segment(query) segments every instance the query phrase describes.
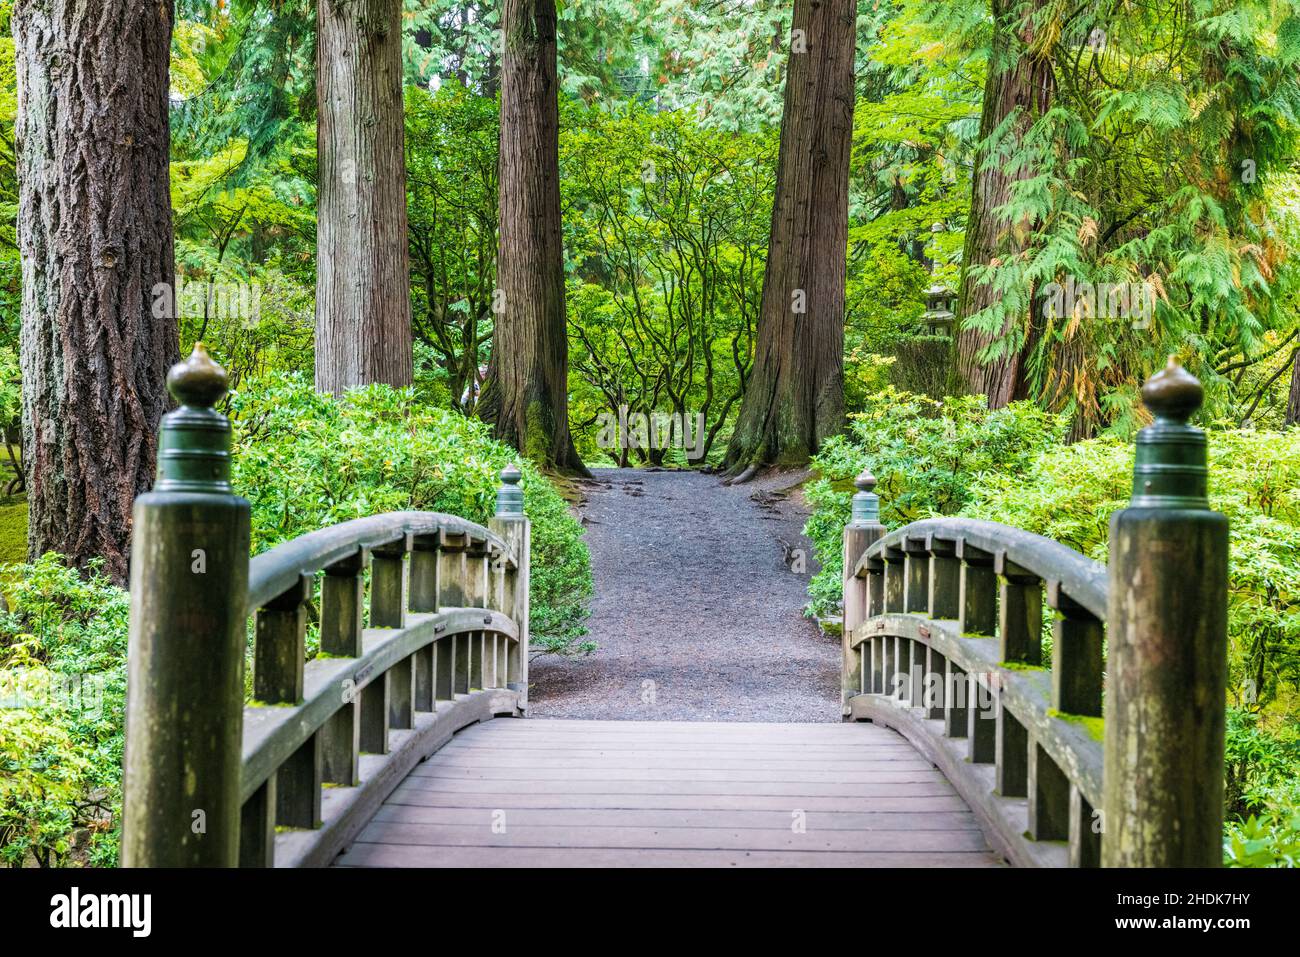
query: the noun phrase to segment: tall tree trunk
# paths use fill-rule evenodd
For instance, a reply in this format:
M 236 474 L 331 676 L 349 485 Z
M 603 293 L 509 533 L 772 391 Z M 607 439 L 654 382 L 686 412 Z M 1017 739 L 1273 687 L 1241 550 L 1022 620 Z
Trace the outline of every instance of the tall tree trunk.
M 1284 427 L 1292 427 L 1300 425 L 1300 351 L 1297 351 L 1294 358 L 1287 406 L 1285 414 Z
M 338 394 L 350 387 L 378 382 L 404 387 L 412 382 L 412 354 L 401 46 L 401 0 L 320 0 L 318 7 L 317 69 L 319 186 L 318 197 L 315 378 L 317 390 Z
M 990 285 L 976 282 L 969 270 L 972 265 L 986 265 L 996 258 L 1005 261 L 1024 250 L 1029 225 L 1009 223 L 993 211 L 1010 200 L 1012 183 L 1033 176 L 1033 169 L 1023 169 L 1013 177 L 1005 174 L 999 164 L 989 162 L 984 145 L 977 152 L 963 256 L 963 272 L 958 301 L 958 326 L 954 339 L 954 386 L 974 394 L 986 394 L 990 408 L 1002 407 L 1025 390 L 1025 348 L 987 363 L 981 357 L 991 343 L 1012 331 L 1013 318 L 998 334 L 960 328 L 962 320 L 996 303 L 1000 297 Z M 1048 0 L 993 0 L 994 34 L 981 115 L 980 138 L 982 145 L 1013 111 L 1016 115 L 1007 136 L 1015 150 L 1034 121 L 1048 109 L 1054 94 L 1055 80 L 1050 61 L 1033 53 L 1034 29 L 1032 19 Z
M 16 126 L 20 190 L 18 226 L 23 282 L 21 345 L 24 457 L 30 516 L 28 543 L 30 556 L 57 550 L 79 568 L 102 556 L 107 574 L 120 584 L 126 581 L 132 500 L 151 485 L 154 476 L 157 428 L 168 403 L 164 386 L 167 368 L 178 359 L 178 329 L 173 307 L 174 258 L 168 172 L 169 150 L 168 99 L 172 4 L 131 0 L 21 0 L 13 13 L 18 97 Z
M 573 445 L 568 420 L 568 352 L 558 164 L 558 107 L 556 45 L 556 14 L 554 0 L 502 0 L 501 21 L 504 38 L 501 74 L 501 117 L 499 175 L 499 248 L 497 266 L 497 311 L 489 370 L 479 407 L 480 415 L 494 425 L 496 436 L 539 464 L 565 471 L 586 473 Z
M 795 0 L 771 231 L 752 370 L 726 457 L 726 466 L 743 479 L 763 464 L 804 464 L 825 438 L 837 433 L 843 425 L 843 362 L 848 180 L 853 111 L 856 4 L 851 0 Z

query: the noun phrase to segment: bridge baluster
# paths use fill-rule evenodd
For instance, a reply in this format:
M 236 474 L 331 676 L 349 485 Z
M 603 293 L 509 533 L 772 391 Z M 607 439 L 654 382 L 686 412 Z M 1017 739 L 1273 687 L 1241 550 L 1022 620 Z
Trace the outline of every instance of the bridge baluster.
M 234 494 L 229 483 L 229 423 L 213 407 L 227 389 L 225 372 L 197 345 L 189 359 L 169 370 L 168 388 L 181 406 L 164 416 L 159 445 L 159 475 L 153 491 L 139 496 L 134 503 L 126 729 L 122 861 L 125 866 L 233 866 L 239 861 L 240 769 L 250 530 L 250 504 Z
M 1222 859 L 1223 770 L 1227 643 L 1228 521 L 1209 507 L 1206 436 L 1187 422 L 1203 401 L 1202 385 L 1171 359 L 1167 367 L 1148 381 L 1141 392 L 1156 421 L 1138 434 L 1131 506 L 1111 516 L 1108 619 L 1109 653 L 1105 729 L 1103 864 L 1118 867 L 1218 866 Z
M 466 604 L 471 607 L 485 608 L 489 607 L 489 551 L 486 540 L 478 536 L 471 536 L 470 545 L 466 553 L 467 566 Z M 476 631 L 467 635 L 470 652 L 470 689 L 480 689 L 490 687 L 488 669 L 488 640 L 486 631 Z
M 263 704 L 297 704 L 303 699 L 307 605 L 314 592 L 314 575 L 300 575 L 295 585 L 256 611 L 253 694 L 256 701 Z
M 908 537 L 904 539 L 905 589 L 903 608 L 906 613 L 928 613 L 930 589 L 929 584 L 930 555 L 925 538 Z
M 389 684 L 389 728 L 401 730 L 413 728 L 415 705 L 415 653 L 407 656 L 390 667 L 387 673 Z
M 905 608 L 906 574 L 905 563 L 906 555 L 900 547 L 890 546 L 885 548 L 883 557 L 885 561 L 884 614 L 903 613 Z
M 355 553 L 326 567 L 321 585 L 320 632 L 320 649 L 323 653 L 340 657 L 359 657 L 362 653 L 362 634 L 364 614 L 364 572 L 370 560 L 368 550 L 359 549 Z
M 959 618 L 960 630 L 963 635 L 993 636 L 997 620 L 997 583 L 993 565 L 993 557 L 987 552 L 972 545 L 963 539 L 958 539 L 956 552 L 962 563 L 959 593 L 960 614 Z
M 1052 666 L 1052 689 L 1053 707 L 1062 713 L 1095 717 L 1102 716 L 1104 660 L 1104 627 L 1100 620 L 1062 592 L 1060 582 L 1051 582 L 1048 591 L 1049 606 L 1057 613 L 1053 625 Z
M 321 581 L 320 630 L 320 649 L 323 655 L 354 658 L 362 655 L 362 633 L 364 612 L 364 571 L 369 561 L 369 552 L 359 548 L 355 553 L 326 567 Z M 360 703 L 354 696 L 328 719 L 317 734 L 320 739 L 322 781 L 342 786 L 354 786 L 358 781 L 361 717 Z
M 409 578 L 409 607 L 412 612 L 423 613 L 436 613 L 439 609 L 439 537 L 435 535 L 419 535 L 412 538 L 408 572 Z
M 998 625 L 1001 661 L 1037 665 L 1042 661 L 1043 605 L 1043 580 L 1007 558 L 1005 551 L 998 551 L 994 557 L 994 569 L 998 582 Z
M 927 536 L 927 550 L 930 556 L 929 587 L 927 611 L 930 617 L 938 619 L 958 619 L 960 615 L 961 562 L 956 556 L 956 541 L 931 535 Z
M 1029 762 L 1028 772 L 1029 804 L 1028 824 L 1031 837 L 1038 841 L 1065 841 L 1069 836 L 1070 785 L 1066 776 L 1038 742 L 1031 735 L 1028 754 Z
M 995 740 L 996 792 L 1003 797 L 1026 797 L 1028 792 L 1029 736 L 1025 725 L 999 702 L 996 717 Z
M 1071 867 L 1099 867 L 1101 862 L 1101 832 L 1098 823 L 1097 812 L 1087 800 L 1077 786 L 1072 784 L 1070 790 L 1069 823 L 1069 863 Z
M 436 613 L 439 609 L 438 578 L 439 574 L 438 535 L 413 535 L 408 561 L 409 610 L 414 613 Z M 414 710 L 421 712 L 435 712 L 437 697 L 437 641 L 418 650 L 413 657 Z
M 965 738 L 968 733 L 969 716 L 968 715 L 971 693 L 969 676 L 963 669 L 950 659 L 945 659 L 945 685 L 947 692 L 945 696 L 944 709 L 945 734 L 952 738 Z
M 395 542 L 375 547 L 371 556 L 371 589 L 369 613 L 369 625 L 373 628 L 403 628 L 406 623 L 406 603 L 405 560 L 410 547 L 410 535 Z
M 359 747 L 362 752 L 372 754 L 389 754 L 390 686 L 390 672 L 386 671 L 375 677 L 358 692 L 359 716 Z
M 969 760 L 976 764 L 987 764 L 996 762 L 996 731 L 999 706 L 998 688 L 987 678 L 972 674 L 968 689 L 974 698 L 968 703 L 968 720 L 967 731 Z
M 321 740 L 321 766 L 322 782 L 348 787 L 355 786 L 359 780 L 359 767 L 361 715 L 359 704 L 355 697 L 341 706 L 324 724 L 318 734 Z
M 238 867 L 270 867 L 274 866 L 274 844 L 276 821 L 276 776 L 272 774 L 241 807 L 238 837 Z
M 439 608 L 468 606 L 467 593 L 468 570 L 466 552 L 469 545 L 469 535 L 464 532 L 444 529 L 439 534 Z M 449 680 L 446 691 L 448 699 L 469 691 L 469 635 L 454 635 L 438 642 L 438 670 L 447 674 Z
M 275 775 L 276 813 L 275 817 L 277 826 L 301 828 L 315 828 L 321 823 L 321 790 L 323 779 L 322 743 L 320 732 L 311 735 L 281 766 Z

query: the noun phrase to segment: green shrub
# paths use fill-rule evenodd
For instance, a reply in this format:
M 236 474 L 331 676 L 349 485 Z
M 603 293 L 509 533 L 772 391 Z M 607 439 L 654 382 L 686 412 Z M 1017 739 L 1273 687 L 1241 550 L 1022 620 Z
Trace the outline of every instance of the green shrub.
M 129 611 L 127 595 L 95 570 L 85 576 L 65 566 L 58 555 L 47 554 L 31 565 L 9 566 L 6 593 L 9 609 L 0 616 L 0 670 L 8 686 L 0 691 L 0 748 L 0 861 L 17 867 L 32 859 L 45 866 L 67 863 L 73 852 L 72 835 L 84 829 L 89 838 L 78 859 L 107 866 L 116 863 L 116 824 L 120 815 L 126 656 Z
M 1229 822 L 1225 829 L 1224 856 L 1226 865 L 1241 867 L 1300 867 L 1300 778 L 1273 787 L 1264 797 L 1268 809 L 1257 815 L 1252 814 L 1243 821 Z
M 407 509 L 447 512 L 485 525 L 494 510 L 500 470 L 519 456 L 491 438 L 484 423 L 417 402 L 412 391 L 379 386 L 354 391 L 340 399 L 317 393 L 304 375 L 284 374 L 259 380 L 232 396 L 230 406 L 235 428 L 233 484 L 252 504 L 253 548 L 258 553 L 306 532 L 358 517 Z M 532 523 L 531 627 L 534 652 L 581 653 L 592 648 L 582 637 L 593 580 L 580 526 L 553 485 L 528 462 L 522 462 L 525 508 Z
M 1226 713 L 1225 746 L 1225 807 L 1230 818 L 1243 819 L 1266 810 L 1277 789 L 1295 777 L 1300 764 L 1300 737 L 1294 724 L 1284 725 L 1273 732 L 1260 724 L 1260 714 L 1229 706 Z

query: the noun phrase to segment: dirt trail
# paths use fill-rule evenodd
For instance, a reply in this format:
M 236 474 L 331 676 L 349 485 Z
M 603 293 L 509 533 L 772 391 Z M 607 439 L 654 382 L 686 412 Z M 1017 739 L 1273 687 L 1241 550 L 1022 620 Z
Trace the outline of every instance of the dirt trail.
M 812 571 L 811 546 L 799 532 L 806 517 L 794 494 L 782 499 L 780 489 L 793 481 L 790 475 L 769 476 L 736 488 L 721 485 L 718 477 L 693 472 L 597 469 L 595 481 L 585 483 L 587 501 L 583 507 L 596 591 L 589 628 L 598 650 L 576 661 L 545 657 L 533 661 L 530 677 L 531 714 L 540 717 L 646 720 L 838 721 L 839 644 L 802 616 L 808 578 Z M 795 571 L 801 549 L 807 571 Z

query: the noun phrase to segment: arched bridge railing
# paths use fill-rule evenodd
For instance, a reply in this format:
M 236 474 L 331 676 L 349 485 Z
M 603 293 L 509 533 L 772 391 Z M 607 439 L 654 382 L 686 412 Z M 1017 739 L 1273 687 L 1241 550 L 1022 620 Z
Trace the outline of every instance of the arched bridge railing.
M 136 501 L 134 534 L 122 858 L 127 866 L 282 866 L 326 864 L 349 842 L 412 768 L 468 724 L 526 710 L 530 541 L 517 468 L 506 468 L 491 528 L 437 512 L 400 512 L 358 519 L 301 536 L 249 560 L 249 505 L 229 489 L 229 424 L 211 407 L 224 391 L 224 375 L 200 349 L 168 377 L 181 408 L 164 418 L 156 488 Z M 309 617 L 318 623 L 319 653 L 306 662 Z M 249 618 L 253 620 L 252 680 L 244 680 Z
M 862 474 L 845 540 L 843 693 L 845 718 L 878 722 L 896 728 L 940 769 L 975 811 L 995 848 L 1014 864 L 1037 866 L 1214 866 L 1221 862 L 1227 603 L 1227 521 L 1208 507 L 1205 435 L 1185 423 L 1201 402 L 1200 384 L 1172 362 L 1142 390 L 1157 420 L 1139 434 L 1132 505 L 1112 516 L 1108 567 L 1043 537 L 1004 525 L 955 517 L 920 521 L 888 533 L 880 524 L 874 477 Z

